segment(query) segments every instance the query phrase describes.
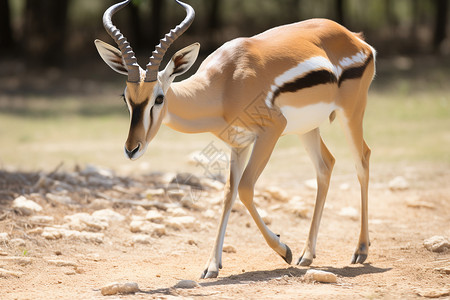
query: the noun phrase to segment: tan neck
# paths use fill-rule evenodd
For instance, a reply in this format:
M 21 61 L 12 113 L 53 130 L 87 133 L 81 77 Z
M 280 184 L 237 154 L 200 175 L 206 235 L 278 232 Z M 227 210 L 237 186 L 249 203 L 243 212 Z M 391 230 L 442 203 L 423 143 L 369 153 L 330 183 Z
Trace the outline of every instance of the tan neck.
M 166 98 L 168 109 L 166 116 L 164 120 L 164 124 L 175 130 L 186 133 L 214 132 L 226 126 L 223 116 L 221 101 L 216 94 L 211 92 L 211 87 L 205 77 L 200 75 L 195 74 L 186 80 L 172 84 L 166 94 Z

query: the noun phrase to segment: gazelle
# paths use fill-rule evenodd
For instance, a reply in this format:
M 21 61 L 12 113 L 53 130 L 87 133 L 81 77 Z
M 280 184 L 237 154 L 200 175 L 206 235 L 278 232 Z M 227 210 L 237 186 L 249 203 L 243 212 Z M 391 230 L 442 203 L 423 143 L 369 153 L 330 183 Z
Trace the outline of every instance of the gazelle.
M 304 266 L 310 265 L 315 257 L 317 235 L 333 166 L 336 161 L 322 140 L 318 126 L 328 118 L 332 121 L 337 114 L 347 135 L 355 159 L 357 175 L 361 186 L 361 227 L 358 244 L 352 258 L 351 263 L 363 263 L 367 257 L 369 245 L 368 222 L 368 191 L 370 150 L 363 138 L 363 118 L 367 100 L 367 93 L 375 72 L 375 50 L 363 40 L 362 36 L 351 32 L 333 21 L 322 19 L 314 19 L 274 28 L 249 38 L 238 38 L 226 43 L 205 59 L 195 74 L 181 82 L 173 82 L 176 77 L 184 73 L 192 66 L 198 55 L 200 45 L 195 43 L 175 53 L 163 71 L 158 71 L 165 52 L 175 39 L 184 33 L 193 22 L 195 13 L 191 6 L 176 0 L 186 11 L 186 18 L 165 36 L 153 52 L 145 71 L 139 66 L 128 41 L 111 22 L 112 15 L 128 4 L 130 0 L 113 5 L 104 12 L 103 21 L 105 29 L 118 45 L 118 49 L 99 40 L 94 41 L 99 54 L 112 69 L 128 77 L 124 97 L 130 113 L 131 124 L 125 146 L 125 153 L 132 161 L 142 156 L 162 124 L 185 133 L 211 132 L 231 147 L 230 173 L 225 188 L 223 210 L 214 246 L 201 278 L 217 277 L 221 265 L 223 241 L 230 211 L 237 194 L 246 207 L 269 246 L 289 264 L 292 260 L 292 251 L 266 225 L 260 216 L 253 202 L 255 183 L 267 164 L 277 140 L 284 134 L 299 134 L 315 166 L 318 186 L 315 206 L 308 237 L 297 264 Z

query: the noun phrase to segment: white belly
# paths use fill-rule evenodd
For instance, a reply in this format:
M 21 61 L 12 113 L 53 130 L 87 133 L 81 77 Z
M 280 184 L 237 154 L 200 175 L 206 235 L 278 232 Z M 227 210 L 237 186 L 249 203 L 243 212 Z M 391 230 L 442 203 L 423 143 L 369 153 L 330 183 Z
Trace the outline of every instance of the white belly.
M 322 122 L 328 119 L 331 113 L 338 108 L 334 103 L 328 103 L 321 102 L 309 105 L 301 107 L 285 106 L 280 107 L 280 109 L 287 121 L 287 124 L 283 134 L 303 134 L 308 132 L 320 126 Z

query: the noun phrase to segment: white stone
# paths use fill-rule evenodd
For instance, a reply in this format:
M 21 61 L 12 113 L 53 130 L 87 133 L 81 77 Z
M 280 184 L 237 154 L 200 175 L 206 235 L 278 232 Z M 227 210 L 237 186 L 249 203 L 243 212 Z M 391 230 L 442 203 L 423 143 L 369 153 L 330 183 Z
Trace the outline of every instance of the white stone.
M 161 188 L 157 188 L 159 189 L 149 189 L 144 192 L 145 197 L 150 200 L 153 200 L 155 197 L 160 198 L 165 196 L 165 190 Z
M 64 260 L 57 260 L 51 259 L 47 261 L 50 265 L 53 265 L 59 267 L 78 267 L 78 263 L 72 261 Z
M 208 209 L 202 213 L 203 216 L 207 218 L 214 218 L 218 217 L 218 213 L 211 209 Z
M 397 176 L 390 181 L 388 185 L 391 190 L 396 191 L 404 190 L 408 189 L 410 185 L 409 184 L 407 180 L 403 177 L 401 176 Z
M 304 185 L 309 189 L 313 190 L 317 190 L 317 180 L 315 179 L 311 179 L 304 181 Z
M 46 225 L 51 223 L 54 222 L 54 218 L 53 216 L 35 215 L 37 216 L 33 216 L 29 218 L 30 223 L 35 224 L 44 224 Z
M 423 244 L 424 244 L 425 248 L 433 252 L 444 252 L 450 249 L 450 243 L 448 239 L 442 236 L 434 236 L 430 238 L 425 240 Z
M 304 276 L 305 281 L 315 281 L 325 283 L 336 283 L 337 281 L 337 276 L 333 273 L 320 270 L 309 269 Z
M 85 242 L 102 243 L 104 238 L 104 233 L 98 233 L 82 231 L 70 230 L 64 228 L 46 227 L 45 226 L 42 236 L 47 239 L 53 240 L 62 238 L 75 239 L 80 240 Z
M 134 233 L 139 233 L 139 232 L 151 234 L 153 236 L 158 236 L 158 237 L 162 236 L 166 234 L 165 226 L 162 224 L 158 224 L 147 221 L 141 220 L 133 220 L 130 224 L 130 231 Z
M 187 214 L 186 210 L 180 207 L 175 207 L 177 208 L 171 208 L 166 211 L 172 215 L 172 216 L 177 217 L 186 216 Z
M 137 283 L 133 282 L 120 283 L 114 282 L 102 287 L 101 290 L 102 295 L 106 296 L 106 295 L 127 294 L 132 294 L 140 291 L 139 287 Z
M 105 229 L 109 227 L 108 222 L 104 221 L 103 218 L 99 218 L 92 216 L 87 213 L 76 213 L 76 214 L 65 216 L 64 219 L 68 223 L 65 225 L 71 229 L 81 231 L 85 230 L 97 232 Z
M 338 214 L 341 216 L 346 217 L 353 220 L 358 220 L 359 218 L 359 214 L 358 210 L 353 207 L 342 207 Z
M 92 213 L 92 217 L 96 218 L 96 219 L 110 223 L 113 222 L 121 222 L 125 220 L 125 216 L 110 209 L 100 209 L 102 210 L 98 210 Z
M 64 195 L 58 195 L 50 193 L 48 193 L 45 195 L 47 199 L 54 203 L 65 205 L 69 205 L 74 204 L 76 203 L 68 196 Z
M 20 277 L 25 274 L 24 273 L 19 271 L 12 271 L 1 268 L 0 269 L 0 277 Z
M 196 227 L 197 223 L 195 217 L 191 216 L 184 216 L 180 217 L 168 217 L 165 221 L 166 225 L 171 228 L 178 230 L 185 228 L 190 229 Z
M 194 288 L 199 287 L 199 285 L 196 281 L 190 280 L 181 280 L 173 287 L 175 288 L 186 289 L 190 289 Z
M 131 236 L 133 237 L 132 238 L 133 244 L 150 244 L 152 242 L 152 238 L 148 235 L 142 234 L 135 234 Z
M 0 242 L 4 243 L 8 241 L 9 241 L 9 234 L 5 232 L 0 232 Z
M 14 200 L 13 203 L 12 207 L 24 215 L 31 215 L 37 212 L 38 212 L 42 211 L 42 207 L 34 201 L 26 199 L 24 196 L 20 196 Z
M 268 194 L 272 200 L 283 202 L 287 202 L 289 201 L 289 197 L 287 193 L 283 190 L 275 186 L 269 186 L 264 189 L 264 192 Z
M 159 212 L 160 211 L 155 210 L 152 210 L 148 211 L 145 217 L 145 219 L 151 222 L 157 223 L 161 223 L 164 219 L 164 215 Z

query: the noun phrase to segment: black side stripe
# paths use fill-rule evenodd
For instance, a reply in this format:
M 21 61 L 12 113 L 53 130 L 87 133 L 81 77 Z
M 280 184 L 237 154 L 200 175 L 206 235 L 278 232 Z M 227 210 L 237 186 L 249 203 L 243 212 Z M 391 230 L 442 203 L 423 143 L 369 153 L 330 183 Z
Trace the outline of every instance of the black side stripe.
M 302 89 L 309 88 L 318 85 L 324 84 L 337 83 L 339 87 L 345 80 L 356 79 L 362 77 L 363 73 L 370 62 L 372 61 L 373 57 L 371 52 L 363 65 L 346 69 L 344 70 L 338 79 L 332 71 L 325 69 L 321 69 L 309 72 L 309 73 L 290 82 L 288 82 L 277 88 L 273 93 L 271 101 L 272 105 L 274 104 L 276 98 L 282 93 L 293 93 L 298 91 Z

